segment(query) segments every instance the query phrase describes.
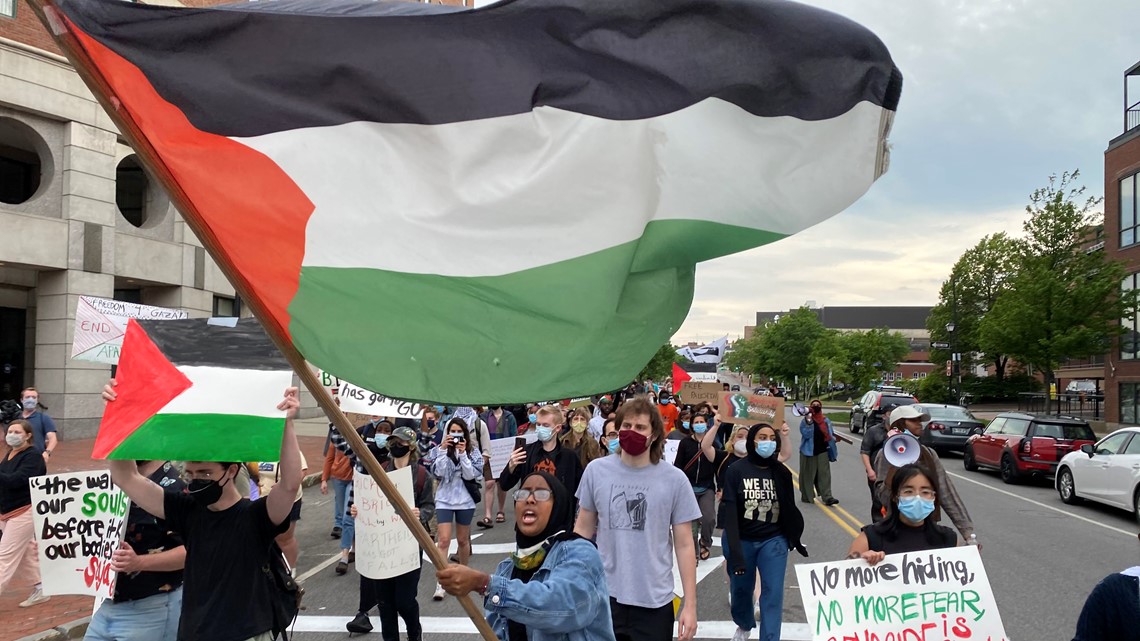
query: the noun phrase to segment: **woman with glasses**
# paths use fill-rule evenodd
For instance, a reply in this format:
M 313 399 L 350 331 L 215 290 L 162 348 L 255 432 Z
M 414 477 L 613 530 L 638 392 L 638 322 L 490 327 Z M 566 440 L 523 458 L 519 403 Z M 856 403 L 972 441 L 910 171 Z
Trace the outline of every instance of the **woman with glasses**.
M 568 419 L 570 430 L 563 433 L 561 437 L 562 445 L 574 451 L 578 454 L 581 465 L 583 469 L 592 461 L 604 455 L 600 447 L 587 431 L 590 417 L 588 410 L 584 408 L 576 408 L 570 412 Z
M 451 565 L 438 573 L 439 580 L 448 593 L 458 596 L 476 591 L 483 596 L 487 620 L 499 640 L 506 641 L 546 641 L 566 639 L 589 641 L 615 641 L 605 574 L 599 553 L 591 542 L 574 533 L 573 524 L 576 502 L 568 490 L 553 476 L 544 472 L 534 472 L 525 478 L 520 488 L 512 494 L 515 501 L 517 551 L 500 563 L 493 576 L 462 565 Z
M 954 530 L 940 525 L 931 517 L 938 502 L 938 492 L 934 475 L 921 465 L 911 464 L 900 467 L 894 475 L 890 488 L 891 509 L 884 520 L 864 527 L 849 549 L 848 559 L 862 558 L 872 565 L 878 564 L 887 554 L 914 552 L 956 546 L 959 538 Z

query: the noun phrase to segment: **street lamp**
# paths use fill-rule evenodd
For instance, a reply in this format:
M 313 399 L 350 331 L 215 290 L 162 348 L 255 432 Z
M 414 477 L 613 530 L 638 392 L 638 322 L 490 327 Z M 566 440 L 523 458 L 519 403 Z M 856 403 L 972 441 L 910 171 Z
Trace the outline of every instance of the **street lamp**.
M 956 325 L 953 321 L 944 326 L 949 335 L 951 352 L 951 367 L 949 375 L 950 390 L 953 397 L 953 403 L 958 405 L 958 395 L 955 391 L 954 379 L 954 375 L 957 369 L 956 354 L 956 348 L 954 334 Z

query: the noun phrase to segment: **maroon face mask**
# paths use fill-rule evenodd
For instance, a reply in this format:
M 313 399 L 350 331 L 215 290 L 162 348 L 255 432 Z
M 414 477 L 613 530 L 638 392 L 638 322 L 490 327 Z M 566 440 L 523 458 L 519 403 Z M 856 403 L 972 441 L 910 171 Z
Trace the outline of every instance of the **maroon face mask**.
M 648 447 L 648 437 L 630 429 L 619 431 L 619 442 L 622 449 L 632 456 L 637 456 L 645 452 Z

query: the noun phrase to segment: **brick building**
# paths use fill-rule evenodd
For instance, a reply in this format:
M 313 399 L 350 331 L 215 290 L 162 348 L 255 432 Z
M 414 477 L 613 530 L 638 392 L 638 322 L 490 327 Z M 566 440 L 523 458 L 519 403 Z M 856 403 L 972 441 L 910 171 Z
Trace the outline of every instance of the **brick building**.
M 76 304 L 81 294 L 188 310 L 192 316 L 233 315 L 242 310 L 234 291 L 157 183 L 147 175 L 108 117 L 52 41 L 29 6 L 18 0 L 0 0 L 0 398 L 14 398 L 24 386 L 35 385 L 64 438 L 93 436 L 103 409 L 99 393 L 110 373 L 109 366 L 70 359 Z M 217 0 L 186 0 L 192 7 L 220 4 Z M 149 4 L 180 5 L 176 0 L 148 0 Z M 448 0 L 445 4 L 462 5 L 463 0 Z

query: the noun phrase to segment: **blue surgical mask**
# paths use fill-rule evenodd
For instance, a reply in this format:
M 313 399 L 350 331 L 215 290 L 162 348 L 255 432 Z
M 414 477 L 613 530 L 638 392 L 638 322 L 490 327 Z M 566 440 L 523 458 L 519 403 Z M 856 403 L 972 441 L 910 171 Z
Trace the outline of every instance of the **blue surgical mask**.
M 529 422 L 533 424 L 537 422 L 537 415 L 533 413 L 529 414 L 528 413 L 528 418 Z
M 686 430 L 690 430 L 690 422 L 686 421 L 682 421 L 682 428 Z
M 660 404 L 665 405 L 667 405 L 671 403 L 671 399 L 666 398 L 662 398 L 661 400 L 660 398 Z
M 755 443 L 755 450 L 758 455 L 763 458 L 770 458 L 775 452 L 778 444 L 774 441 L 760 441 Z
M 693 431 L 698 434 L 703 434 L 707 431 L 708 427 L 707 423 L 698 423 L 693 425 Z
M 935 501 L 930 499 L 925 499 L 919 496 L 913 496 L 911 497 L 903 497 L 898 500 L 898 506 L 900 514 L 913 522 L 923 522 L 935 509 Z
M 620 443 L 619 439 L 615 438 L 610 440 L 608 444 L 608 449 L 611 454 L 615 454 L 619 453 L 620 449 Z
M 554 434 L 554 429 L 550 427 L 542 426 L 537 426 L 536 431 L 537 439 L 543 442 L 548 442 L 553 438 Z
M 377 447 L 383 448 L 385 446 L 388 439 L 389 435 L 385 434 L 376 434 L 374 437 L 374 441 Z

